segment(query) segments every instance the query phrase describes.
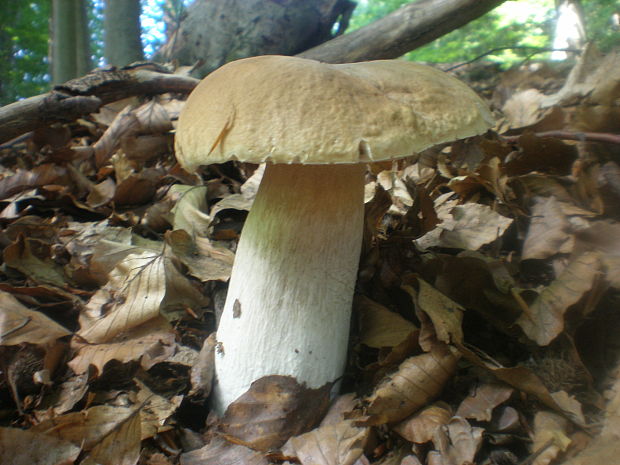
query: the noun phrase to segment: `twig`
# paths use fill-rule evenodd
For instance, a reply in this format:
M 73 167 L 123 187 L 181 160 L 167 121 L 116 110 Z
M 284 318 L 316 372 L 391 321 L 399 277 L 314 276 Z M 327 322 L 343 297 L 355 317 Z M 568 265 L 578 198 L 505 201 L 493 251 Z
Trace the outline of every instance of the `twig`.
M 602 142 L 616 144 L 620 144 L 620 134 L 588 132 L 573 132 L 561 130 L 553 130 L 551 131 L 546 131 L 534 133 L 532 134 L 538 137 L 546 137 L 570 140 L 581 141 Z M 501 136 L 506 142 L 516 142 L 520 138 L 522 134 L 518 135 L 510 136 Z
M 508 50 L 530 50 L 535 53 L 529 55 L 528 58 L 538 53 L 551 52 L 556 51 L 560 51 L 576 53 L 581 53 L 581 50 L 577 49 L 565 48 L 550 48 L 530 46 L 506 46 L 504 47 L 500 47 L 494 48 L 472 59 L 458 64 L 448 68 L 443 71 L 449 72 L 453 70 L 467 65 L 479 60 L 489 55 L 491 55 L 499 51 Z

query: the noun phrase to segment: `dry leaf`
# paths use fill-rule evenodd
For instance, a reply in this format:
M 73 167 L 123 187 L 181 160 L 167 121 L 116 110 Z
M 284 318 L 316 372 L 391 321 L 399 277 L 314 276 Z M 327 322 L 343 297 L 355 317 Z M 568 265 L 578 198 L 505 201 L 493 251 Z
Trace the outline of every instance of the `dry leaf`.
M 547 287 L 542 290 L 527 312 L 523 313 L 516 323 L 521 327 L 527 336 L 541 346 L 549 345 L 564 329 L 564 315 L 570 306 L 578 302 L 586 292 L 592 288 L 595 279 L 599 272 L 600 266 L 599 253 L 589 252 L 581 255 L 572 260 L 558 278 Z
M 139 359 L 146 370 L 156 363 L 166 360 L 174 351 L 175 346 L 174 342 L 175 336 L 169 324 L 161 318 L 157 318 L 118 336 L 110 342 L 97 344 L 84 344 L 74 339 L 72 346 L 78 350 L 76 355 L 68 364 L 76 374 L 86 373 L 90 365 L 94 366 L 101 374 L 106 363 L 112 360 L 117 360 L 123 363 Z
M 405 341 L 417 329 L 415 325 L 398 314 L 375 302 L 364 296 L 356 296 L 354 305 L 360 316 L 360 340 L 366 346 L 379 349 L 385 347 L 393 347 L 398 345 Z
M 447 424 L 453 416 L 453 412 L 449 405 L 442 402 L 441 401 L 424 408 L 409 418 L 393 426 L 393 428 L 398 434 L 408 441 L 413 443 L 422 444 L 432 440 L 437 429 Z
M 290 456 L 296 456 L 302 465 L 353 465 L 363 453 L 363 449 L 369 434 L 369 428 L 354 426 L 353 421 L 343 421 L 337 424 L 323 426 L 301 435 L 290 438 L 283 448 L 283 454 Z
M 197 359 L 191 368 L 190 380 L 192 386 L 189 395 L 200 395 L 206 397 L 210 394 L 214 377 L 215 363 L 214 354 L 216 343 L 215 333 L 212 333 L 204 342 Z
M 227 281 L 230 277 L 232 266 L 234 259 L 234 253 L 226 248 L 212 244 L 210 240 L 205 237 L 201 237 L 197 236 L 193 238 L 184 230 L 175 230 L 165 234 L 166 243 L 170 246 L 173 253 L 183 264 L 187 266 L 190 274 L 204 282 L 214 280 Z
M 220 437 L 215 437 L 209 444 L 199 449 L 182 454 L 180 460 L 180 465 L 269 465 L 269 463 L 263 454 L 238 444 L 231 443 Z
M 77 458 L 80 452 L 80 447 L 75 445 L 68 441 L 62 440 L 40 433 L 13 428 L 0 427 L 0 457 L 2 461 L 2 465 L 33 465 L 37 464 L 54 465 L 67 465 L 73 463 Z
M 40 312 L 31 310 L 24 306 L 11 295 L 3 291 L 0 291 L 0 330 L 0 346 L 3 345 L 7 346 L 20 344 L 26 342 L 33 344 L 46 345 L 53 342 L 57 339 L 71 334 L 67 329 L 52 320 Z
M 492 416 L 493 410 L 498 406 L 510 398 L 513 393 L 513 389 L 504 385 L 487 383 L 475 386 L 468 397 L 463 400 L 457 409 L 456 416 L 475 419 L 479 421 L 490 421 Z
M 568 436 L 569 421 L 558 414 L 546 411 L 540 411 L 535 415 L 534 424 L 534 435 L 531 450 L 532 453 L 541 453 L 533 460 L 533 465 L 547 465 L 553 462 L 561 451 L 565 451 L 572 442 Z
M 431 352 L 409 358 L 402 363 L 396 372 L 390 375 L 379 384 L 372 395 L 366 399 L 368 403 L 367 414 L 371 417 L 368 423 L 373 424 L 393 423 L 402 420 L 431 401 L 440 394 L 445 384 L 455 371 L 458 358 L 450 347 L 438 345 Z
M 444 217 L 442 222 L 436 228 L 414 241 L 419 248 L 424 250 L 430 247 L 439 247 L 456 248 L 468 250 L 477 250 L 481 247 L 501 237 L 513 220 L 505 217 L 493 211 L 489 206 L 473 203 L 462 205 L 457 205 L 450 210 L 449 216 Z
M 137 379 L 133 380 L 139 389 L 132 401 L 137 405 L 141 405 L 140 411 L 141 429 L 141 439 L 143 440 L 172 429 L 172 423 L 168 422 L 169 418 L 176 412 L 181 403 L 183 396 L 174 396 L 169 399 L 156 394 L 152 391 L 143 383 Z
M 177 184 L 172 186 L 166 196 L 177 200 L 175 205 L 171 211 L 173 215 L 171 223 L 174 230 L 184 229 L 191 237 L 206 237 L 213 218 L 206 213 L 208 208 L 207 201 L 207 195 L 208 191 L 206 186 L 190 186 Z
M 410 285 L 403 285 L 402 289 L 406 291 L 412 298 L 416 305 L 416 309 L 424 313 L 430 318 L 437 340 L 447 344 L 454 343 L 459 344 L 463 341 L 462 323 L 464 308 L 454 301 L 420 278 L 416 279 L 420 289 L 416 292 Z M 426 350 L 428 347 L 422 347 Z
M 620 289 L 620 224 L 616 222 L 603 221 L 599 221 L 592 224 L 590 228 L 580 231 L 576 235 L 576 254 L 580 251 L 599 251 L 601 260 L 604 268 L 606 281 L 616 289 Z
M 466 419 L 455 416 L 450 420 L 445 428 L 437 429 L 433 442 L 441 454 L 444 465 L 467 465 L 475 463 L 474 459 L 482 443 L 484 429 L 477 427 L 472 427 Z
M 51 244 L 37 239 L 27 238 L 20 235 L 15 242 L 7 246 L 4 250 L 3 255 L 4 261 L 8 266 L 18 270 L 37 283 L 49 284 L 60 287 L 65 287 L 69 281 L 62 268 L 52 259 Z
M 572 248 L 572 237 L 570 234 L 570 223 L 565 214 L 565 206 L 554 197 L 545 198 L 541 197 L 534 197 L 534 204 L 531 209 L 531 220 L 527 235 L 523 246 L 522 259 L 543 259 L 559 253 L 569 253 Z
M 274 375 L 261 378 L 252 383 L 249 390 L 229 405 L 221 421 L 220 429 L 228 437 L 234 437 L 236 441 L 259 450 L 267 450 L 280 447 L 288 438 L 309 430 L 320 422 L 328 408 L 331 385 L 326 385 L 317 389 L 310 389 L 298 384 L 296 380 L 289 376 L 282 376 Z
M 119 422 L 119 426 L 113 430 L 98 443 L 81 463 L 81 465 L 134 465 L 139 461 L 140 453 L 141 424 L 139 411 L 133 411 L 135 412 L 122 422 Z
M 42 422 L 31 428 L 31 431 L 44 434 L 61 440 L 68 441 L 80 446 L 84 450 L 90 450 L 103 441 L 105 437 L 117 429 L 132 416 L 134 410 L 124 407 L 100 405 L 82 411 L 65 414 Z

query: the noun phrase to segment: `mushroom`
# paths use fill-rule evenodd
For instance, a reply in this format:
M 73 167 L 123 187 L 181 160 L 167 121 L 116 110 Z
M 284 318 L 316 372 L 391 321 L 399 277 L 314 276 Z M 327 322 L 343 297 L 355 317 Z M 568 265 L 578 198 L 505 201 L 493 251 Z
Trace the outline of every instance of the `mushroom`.
M 364 207 L 363 196 L 366 163 L 409 156 L 434 145 L 484 133 L 494 122 L 486 105 L 469 87 L 447 74 L 427 66 L 399 60 L 391 60 L 346 64 L 327 64 L 295 57 L 261 56 L 230 62 L 206 77 L 190 95 L 179 119 L 176 137 L 176 158 L 189 171 L 201 165 L 235 160 L 266 164 L 264 176 L 239 241 L 225 305 L 218 327 L 213 407 L 220 414 L 255 381 L 268 375 L 289 375 L 313 389 L 338 380 L 343 374 L 346 360 L 352 301 L 362 240 Z

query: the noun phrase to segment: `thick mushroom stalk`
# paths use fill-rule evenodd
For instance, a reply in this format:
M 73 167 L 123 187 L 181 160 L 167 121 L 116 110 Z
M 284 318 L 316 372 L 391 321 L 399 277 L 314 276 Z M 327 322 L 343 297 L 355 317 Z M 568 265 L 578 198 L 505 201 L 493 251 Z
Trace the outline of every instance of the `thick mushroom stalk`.
M 220 414 L 233 401 L 247 390 L 252 382 L 267 375 L 289 375 L 313 388 L 335 381 L 343 375 L 346 359 L 352 300 L 356 278 L 363 231 L 363 215 L 364 165 L 268 165 L 255 201 L 244 226 L 237 251 L 224 310 L 217 330 L 216 377 L 213 406 Z

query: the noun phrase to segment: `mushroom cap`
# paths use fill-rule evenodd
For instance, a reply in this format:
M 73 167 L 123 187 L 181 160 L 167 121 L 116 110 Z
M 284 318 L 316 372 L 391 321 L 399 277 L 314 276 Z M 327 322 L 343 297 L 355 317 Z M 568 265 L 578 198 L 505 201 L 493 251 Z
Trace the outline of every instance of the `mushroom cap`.
M 230 161 L 315 164 L 372 162 L 405 157 L 437 144 L 481 134 L 494 124 L 493 116 L 484 102 L 466 85 L 450 75 L 428 66 L 400 60 L 387 60 L 345 64 L 328 64 L 302 58 L 283 56 L 258 56 L 228 63 L 204 78 L 190 95 L 179 118 L 176 136 L 176 152 L 179 162 L 185 169 L 192 170 L 201 165 Z

